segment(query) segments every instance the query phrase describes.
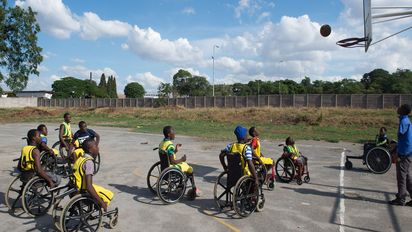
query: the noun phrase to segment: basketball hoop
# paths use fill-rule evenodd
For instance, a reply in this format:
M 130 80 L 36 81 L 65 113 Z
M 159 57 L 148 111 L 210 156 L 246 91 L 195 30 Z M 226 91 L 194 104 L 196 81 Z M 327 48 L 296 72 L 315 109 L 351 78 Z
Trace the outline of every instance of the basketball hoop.
M 358 38 L 354 37 L 353 38 L 349 38 L 340 40 L 341 41 L 336 42 L 336 44 L 342 47 L 347 48 L 365 47 L 368 40 L 366 37 L 362 38 Z

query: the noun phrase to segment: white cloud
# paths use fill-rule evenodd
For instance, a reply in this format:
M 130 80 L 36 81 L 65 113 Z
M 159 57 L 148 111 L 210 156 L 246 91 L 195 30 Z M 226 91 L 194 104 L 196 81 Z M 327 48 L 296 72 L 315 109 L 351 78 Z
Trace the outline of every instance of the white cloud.
M 72 61 L 72 62 L 81 64 L 85 63 L 85 60 L 78 58 L 74 58 L 70 60 Z
M 96 14 L 92 12 L 85 12 L 80 20 L 81 30 L 80 36 L 84 39 L 89 40 L 96 40 L 101 37 L 126 37 L 132 29 L 131 25 L 127 23 L 116 20 L 103 20 Z
M 181 64 L 189 63 L 193 64 L 194 63 L 202 58 L 202 52 L 197 48 L 192 46 L 189 41 L 185 38 L 180 38 L 176 40 L 172 41 L 166 39 L 162 39 L 160 33 L 156 31 L 149 27 L 148 29 L 142 29 L 135 25 L 129 37 L 127 45 L 129 49 L 139 56 L 145 58 L 172 63 L 183 63 Z
M 144 73 L 139 73 L 134 76 L 130 75 L 126 78 L 127 83 L 133 82 L 137 82 L 143 86 L 147 93 L 148 92 L 156 92 L 157 89 L 161 82 L 166 82 L 165 80 L 152 74 L 151 72 L 146 72 Z
M 195 15 L 196 13 L 195 9 L 192 7 L 187 7 L 183 9 L 182 12 L 183 13 L 189 15 Z
M 72 33 L 80 30 L 80 24 L 77 20 L 76 17 L 64 3 L 60 0 L 28 0 L 24 1 L 18 0 L 14 3 L 18 6 L 25 8 L 32 7 L 33 10 L 38 13 L 37 18 L 42 29 L 43 30 L 58 38 L 65 39 L 69 38 Z

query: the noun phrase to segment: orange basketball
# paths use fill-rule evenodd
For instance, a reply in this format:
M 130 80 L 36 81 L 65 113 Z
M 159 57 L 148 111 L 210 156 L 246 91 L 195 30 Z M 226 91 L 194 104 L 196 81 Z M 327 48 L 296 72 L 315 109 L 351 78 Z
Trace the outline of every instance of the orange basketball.
M 320 34 L 324 37 L 328 37 L 331 33 L 331 27 L 327 24 L 325 24 L 321 26 L 320 29 Z

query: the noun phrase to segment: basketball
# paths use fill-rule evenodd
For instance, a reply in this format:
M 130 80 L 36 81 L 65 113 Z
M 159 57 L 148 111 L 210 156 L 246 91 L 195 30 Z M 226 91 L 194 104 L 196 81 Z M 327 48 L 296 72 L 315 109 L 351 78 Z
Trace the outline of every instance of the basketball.
M 320 29 L 320 34 L 324 37 L 328 37 L 331 33 L 331 27 L 327 24 L 325 24 L 321 26 Z

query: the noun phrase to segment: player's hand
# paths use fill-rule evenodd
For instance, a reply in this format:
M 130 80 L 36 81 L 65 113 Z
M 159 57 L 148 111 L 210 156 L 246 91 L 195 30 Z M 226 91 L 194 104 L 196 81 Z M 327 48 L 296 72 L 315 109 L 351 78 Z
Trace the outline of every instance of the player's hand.
M 107 207 L 108 207 L 106 202 L 102 202 L 101 205 L 102 209 L 103 207 L 104 212 L 107 212 Z
M 186 154 L 184 154 L 181 159 L 182 159 L 182 162 L 186 162 Z
M 48 181 L 48 186 L 49 188 L 53 188 L 57 185 L 52 181 Z

